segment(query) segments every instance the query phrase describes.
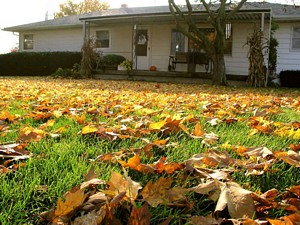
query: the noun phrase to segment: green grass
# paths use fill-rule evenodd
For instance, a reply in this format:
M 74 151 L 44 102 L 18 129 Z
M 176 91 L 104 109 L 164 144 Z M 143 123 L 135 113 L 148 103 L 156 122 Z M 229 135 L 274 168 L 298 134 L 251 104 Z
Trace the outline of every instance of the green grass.
M 153 157 L 149 159 L 143 156 L 142 163 L 152 163 L 164 156 L 171 162 L 183 162 L 194 155 L 205 151 L 211 148 L 221 149 L 225 143 L 235 146 L 257 147 L 266 145 L 271 151 L 288 150 L 290 144 L 298 144 L 300 140 L 285 136 L 260 134 L 250 135 L 249 118 L 253 116 L 253 109 L 263 110 L 266 104 L 271 104 L 270 99 L 280 102 L 269 107 L 280 111 L 268 115 L 264 118 L 275 122 L 290 123 L 296 121 L 300 122 L 300 92 L 296 90 L 280 89 L 225 88 L 206 85 L 186 85 L 162 84 L 157 88 L 155 83 L 100 81 L 81 81 L 30 79 L 16 79 L 2 78 L 0 81 L 11 87 L 11 93 L 6 93 L 7 86 L 0 86 L 0 98 L 11 95 L 4 103 L 0 104 L 0 122 L 6 125 L 11 132 L 5 133 L 0 131 L 0 144 L 18 142 L 20 128 L 27 126 L 38 128 L 49 119 L 36 120 L 25 116 L 35 111 L 34 104 L 43 104 L 62 111 L 68 108 L 77 108 L 79 112 L 87 114 L 85 123 L 95 123 L 111 127 L 120 123 L 116 120 L 117 116 L 122 115 L 124 119 L 131 117 L 137 122 L 142 122 L 149 121 L 156 122 L 162 120 L 159 115 L 166 114 L 174 115 L 180 113 L 184 116 L 193 115 L 199 119 L 202 129 L 208 133 L 213 132 L 219 136 L 219 142 L 208 146 L 202 143 L 202 139 L 193 139 L 183 132 L 165 136 L 159 133 L 154 133 L 140 137 L 110 141 L 91 135 L 83 135 L 79 134 L 83 126 L 79 124 L 69 115 L 65 114 L 60 117 L 51 116 L 55 121 L 54 127 L 47 127 L 46 132 L 54 131 L 65 126 L 66 130 L 57 138 L 46 137 L 37 142 L 30 142 L 27 148 L 32 154 L 32 158 L 24 161 L 25 165 L 14 172 L 0 174 L 0 224 L 4 225 L 35 224 L 46 224 L 39 220 L 38 214 L 51 208 L 55 207 L 58 198 L 62 197 L 68 190 L 84 181 L 84 176 L 91 167 L 93 159 L 102 154 L 143 147 L 145 144 L 142 138 L 150 140 L 169 138 L 169 143 L 175 144 L 163 149 L 152 147 Z M 259 176 L 246 176 L 243 170 L 232 173 L 233 179 L 245 188 L 258 192 L 263 192 L 273 188 L 283 191 L 293 185 L 299 185 L 300 177 L 299 169 L 282 162 L 279 162 L 272 167 L 276 172 L 269 172 Z M 160 224 L 171 215 L 173 216 L 171 224 L 186 224 L 190 215 L 206 215 L 214 210 L 214 204 L 201 194 L 189 193 L 187 197 L 194 204 L 190 209 L 172 208 L 161 205 L 156 208 L 150 208 L 151 216 L 151 224 Z M 220 123 L 214 126 L 206 122 L 209 118 L 218 116 L 217 110 L 213 111 L 208 116 L 204 111 L 203 106 L 209 103 L 219 104 L 222 109 L 231 114 L 223 117 L 219 115 L 220 119 L 233 117 L 245 119 L 232 124 Z M 108 182 L 112 170 L 122 173 L 122 169 L 118 163 L 103 163 L 97 162 L 94 167 L 100 178 Z M 128 169 L 129 176 L 135 181 L 141 182 L 143 186 L 150 180 L 157 180 L 162 175 L 154 174 L 147 175 Z M 198 181 L 192 177 L 183 181 L 179 180 L 185 173 L 180 170 L 172 175 L 177 184 L 187 187 L 195 186 Z M 8 123 L 3 118 L 1 122 L 1 114 L 5 111 L 9 111 L 11 115 L 19 114 L 21 119 Z M 133 105 L 139 105 L 145 108 L 153 109 L 156 113 L 148 114 L 144 111 L 132 110 Z M 246 107 L 233 112 L 231 107 L 237 103 Z M 196 123 L 188 122 L 186 125 L 191 133 Z M 97 114 L 90 114 L 86 113 L 93 107 L 99 110 Z M 275 210 L 271 215 L 278 216 L 284 214 Z M 134 124 L 130 123 L 126 126 L 134 128 Z M 112 114 L 103 115 L 108 112 Z M 23 101 L 20 95 L 24 97 Z

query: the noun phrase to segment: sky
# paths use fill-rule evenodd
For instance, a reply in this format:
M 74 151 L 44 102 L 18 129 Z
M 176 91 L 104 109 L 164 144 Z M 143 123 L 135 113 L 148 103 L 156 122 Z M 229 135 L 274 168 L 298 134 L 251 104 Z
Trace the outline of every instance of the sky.
M 0 0 L 0 54 L 7 53 L 11 51 L 11 49 L 18 46 L 18 33 L 14 34 L 11 32 L 2 31 L 3 28 L 13 26 L 42 21 L 46 19 L 46 13 L 48 10 L 48 18 L 51 19 L 53 18 L 53 13 L 59 9 L 59 4 L 66 2 L 66 0 L 11 0 L 7 1 L 3 0 Z M 122 4 L 126 4 L 130 7 L 150 6 L 157 5 L 167 5 L 169 1 L 165 0 L 103 0 L 103 2 L 107 2 L 110 6 L 110 8 L 119 8 Z M 271 2 L 289 4 L 293 0 L 267 0 Z M 182 0 L 177 0 L 176 3 L 185 2 Z M 78 0 L 73 0 L 74 2 L 78 2 Z

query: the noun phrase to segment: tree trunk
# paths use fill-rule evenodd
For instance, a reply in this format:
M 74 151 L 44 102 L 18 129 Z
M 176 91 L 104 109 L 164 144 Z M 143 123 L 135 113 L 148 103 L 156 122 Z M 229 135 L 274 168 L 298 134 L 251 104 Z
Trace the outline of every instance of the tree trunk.
M 224 55 L 220 54 L 217 54 L 212 57 L 213 68 L 212 83 L 214 85 L 226 85 L 228 84 L 225 71 L 225 66 Z

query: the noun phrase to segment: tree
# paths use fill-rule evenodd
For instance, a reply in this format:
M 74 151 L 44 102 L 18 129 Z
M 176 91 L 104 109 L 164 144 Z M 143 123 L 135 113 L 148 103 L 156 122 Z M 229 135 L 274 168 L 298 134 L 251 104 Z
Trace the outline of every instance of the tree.
M 56 13 L 55 14 L 55 18 L 60 18 L 66 16 L 74 15 L 78 15 L 91 12 L 104 10 L 109 8 L 109 5 L 106 3 L 102 3 L 98 0 L 84 0 L 78 4 L 73 2 L 72 0 L 68 0 L 67 2 L 59 5 L 60 11 Z
M 208 15 L 207 21 L 211 24 L 215 31 L 215 35 L 214 38 L 208 37 L 205 33 L 198 29 L 197 25 L 195 21 L 194 13 L 193 8 L 189 0 L 186 0 L 186 11 L 184 10 L 172 0 L 168 0 L 169 4 L 169 7 L 177 26 L 177 29 L 181 32 L 197 45 L 203 47 L 205 51 L 208 56 L 212 61 L 213 67 L 213 75 L 212 80 L 214 85 L 227 85 L 227 81 L 225 71 L 224 49 L 225 45 L 225 35 L 226 25 L 229 18 L 239 10 L 247 0 L 235 1 L 235 5 L 233 0 L 214 0 L 216 1 L 208 0 L 195 0 L 195 2 L 198 2 L 203 5 Z

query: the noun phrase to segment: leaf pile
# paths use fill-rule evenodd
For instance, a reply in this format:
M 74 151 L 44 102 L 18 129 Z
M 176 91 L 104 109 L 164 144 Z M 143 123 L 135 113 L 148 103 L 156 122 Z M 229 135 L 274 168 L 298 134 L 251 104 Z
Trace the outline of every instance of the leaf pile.
M 296 173 L 293 185 L 261 191 L 263 187 L 250 182 L 277 174 L 282 169 L 297 171 L 300 166 L 300 102 L 299 91 L 271 90 L 256 90 L 250 89 L 215 87 L 203 85 L 182 85 L 133 82 L 48 80 L 37 79 L 4 79 L 0 86 L 1 100 L 0 107 L 0 176 L 15 171 L 21 166 L 27 169 L 27 160 L 44 160 L 48 157 L 43 155 L 40 143 L 51 143 L 54 139 L 57 143 L 76 138 L 86 141 L 91 145 L 95 142 L 101 144 L 95 158 L 81 157 L 89 166 L 93 165 L 84 182 L 76 180 L 77 185 L 58 198 L 57 202 L 46 212 L 39 211 L 41 220 L 56 224 L 179 224 L 281 224 L 296 224 L 300 222 L 300 178 Z M 168 209 L 172 215 L 159 217 L 154 213 Z M 110 174 L 102 175 L 101 170 L 106 166 L 112 167 Z M 101 145 L 111 146 L 109 150 L 101 150 Z

